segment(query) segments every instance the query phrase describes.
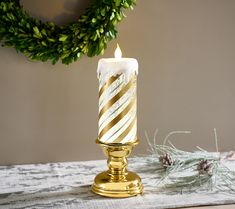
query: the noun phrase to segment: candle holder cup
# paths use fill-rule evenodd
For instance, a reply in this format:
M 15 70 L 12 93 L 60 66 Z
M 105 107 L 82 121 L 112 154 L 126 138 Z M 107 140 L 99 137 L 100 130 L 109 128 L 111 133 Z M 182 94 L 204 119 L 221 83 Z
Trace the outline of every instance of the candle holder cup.
M 108 170 L 103 172 L 99 174 L 95 177 L 94 182 L 92 186 L 92 191 L 97 194 L 108 197 L 114 197 L 118 198 L 135 196 L 143 193 L 143 186 L 140 178 L 137 174 L 133 172 L 127 171 L 127 167 L 128 163 L 127 158 L 131 153 L 134 146 L 138 144 L 138 140 L 132 143 L 120 144 L 122 143 L 113 143 L 107 144 L 100 142 L 97 138 L 96 142 L 102 147 L 104 153 L 108 158 L 107 162 L 108 166 Z

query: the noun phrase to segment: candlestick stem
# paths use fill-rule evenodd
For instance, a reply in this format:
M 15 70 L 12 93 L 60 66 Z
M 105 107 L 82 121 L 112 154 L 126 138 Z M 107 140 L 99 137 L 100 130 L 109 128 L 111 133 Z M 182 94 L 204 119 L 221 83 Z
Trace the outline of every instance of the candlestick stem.
M 92 191 L 97 194 L 108 197 L 128 197 L 137 195 L 143 193 L 143 188 L 140 177 L 133 172 L 127 171 L 127 157 L 130 155 L 133 148 L 138 142 L 125 144 L 104 144 L 97 140 L 97 141 L 101 146 L 105 154 L 108 158 L 107 162 L 109 170 L 103 172 L 97 175 L 92 186 Z

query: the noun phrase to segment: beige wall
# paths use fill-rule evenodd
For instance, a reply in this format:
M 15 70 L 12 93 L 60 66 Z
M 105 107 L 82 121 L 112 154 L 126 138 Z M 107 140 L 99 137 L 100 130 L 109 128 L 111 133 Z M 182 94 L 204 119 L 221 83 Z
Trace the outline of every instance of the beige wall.
M 235 148 L 235 123 L 235 4 L 235 0 L 139 0 L 135 10 L 127 13 L 128 17 L 119 25 L 119 34 L 118 39 L 110 43 L 103 57 L 112 57 L 117 40 L 123 49 L 124 55 L 138 58 L 140 66 L 140 73 L 138 83 L 138 130 L 141 143 L 135 150 L 135 154 L 146 152 L 146 141 L 144 135 L 144 129 L 152 136 L 155 129 L 159 127 L 159 141 L 171 130 L 192 130 L 192 135 L 178 135 L 174 137 L 174 144 L 184 149 L 192 149 L 197 145 L 209 150 L 214 150 L 214 144 L 213 127 L 217 128 L 219 140 L 219 146 L 221 150 L 230 150 Z M 17 54 L 13 48 L 0 48 L 0 164 L 88 160 L 100 158 L 104 158 L 100 148 L 94 143 L 97 135 L 97 93 L 98 83 L 96 77 L 96 68 L 99 57 L 91 58 L 84 57 L 79 61 L 67 67 L 61 64 L 53 66 L 49 63 L 30 62 L 21 54 Z M 41 0 L 23 0 L 23 4 L 30 13 L 45 20 L 52 20 L 58 23 L 65 23 L 75 18 L 90 3 L 84 0 L 55 0 L 51 1 Z

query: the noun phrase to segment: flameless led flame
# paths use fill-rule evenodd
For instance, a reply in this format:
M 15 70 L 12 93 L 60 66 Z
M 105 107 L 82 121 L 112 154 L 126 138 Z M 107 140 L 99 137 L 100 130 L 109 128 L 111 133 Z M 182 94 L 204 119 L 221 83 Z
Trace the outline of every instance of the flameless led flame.
M 119 59 L 122 58 L 122 52 L 118 44 L 117 43 L 117 47 L 114 54 L 115 58 Z

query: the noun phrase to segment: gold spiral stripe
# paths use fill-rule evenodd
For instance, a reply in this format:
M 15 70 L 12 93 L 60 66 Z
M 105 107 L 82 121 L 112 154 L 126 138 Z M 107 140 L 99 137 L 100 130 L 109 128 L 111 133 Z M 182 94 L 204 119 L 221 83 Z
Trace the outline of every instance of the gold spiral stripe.
M 99 114 L 99 119 L 110 107 L 124 95 L 132 85 L 134 80 L 135 80 L 135 77 L 132 77 L 132 78 L 127 85 L 126 85 L 113 97 L 108 101 L 100 111 Z
M 136 116 L 127 128 L 126 128 L 124 132 L 119 135 L 112 143 L 120 143 L 127 135 L 131 130 L 133 127 L 136 121 Z
M 119 110 L 118 109 L 122 109 L 130 99 L 131 98 L 126 98 L 128 99 L 124 99 L 126 100 L 119 106 L 118 107 L 117 110 L 116 110 L 115 110 L 106 116 L 108 118 L 113 116 L 116 112 L 117 111 Z M 99 127 L 103 127 L 102 126 L 105 122 L 107 120 L 103 120 L 102 123 L 99 123 Z M 132 95 L 135 96 L 135 94 Z
M 104 134 L 105 134 L 115 125 L 123 118 L 126 116 L 126 115 L 130 110 L 135 103 L 136 101 L 136 97 L 134 97 L 124 110 L 120 113 L 112 120 L 105 126 L 99 134 L 99 138 L 101 139 Z
M 108 81 L 103 85 L 99 91 L 99 98 L 105 90 L 106 89 L 115 81 L 119 78 L 121 74 L 119 75 L 110 77 Z

